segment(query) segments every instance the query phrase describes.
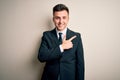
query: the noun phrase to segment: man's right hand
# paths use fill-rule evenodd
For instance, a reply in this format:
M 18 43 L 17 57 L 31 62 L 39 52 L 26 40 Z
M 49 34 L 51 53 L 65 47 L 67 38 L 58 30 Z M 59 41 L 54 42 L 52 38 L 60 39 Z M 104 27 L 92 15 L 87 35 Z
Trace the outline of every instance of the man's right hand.
M 63 50 L 69 49 L 73 47 L 73 45 L 72 40 L 76 38 L 76 36 L 71 37 L 70 39 L 66 40 L 66 36 L 65 35 L 62 42 L 62 46 Z

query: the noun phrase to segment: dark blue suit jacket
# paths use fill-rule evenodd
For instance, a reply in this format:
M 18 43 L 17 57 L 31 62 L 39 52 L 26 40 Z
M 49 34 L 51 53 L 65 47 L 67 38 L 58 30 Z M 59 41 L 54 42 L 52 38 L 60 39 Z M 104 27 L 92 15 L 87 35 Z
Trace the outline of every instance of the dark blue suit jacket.
M 62 53 L 61 52 L 59 46 L 60 45 L 57 37 L 56 31 L 55 29 L 53 30 L 44 32 L 43 35 L 42 40 L 39 51 L 38 58 L 41 62 L 46 62 L 46 64 L 44 68 L 44 73 L 43 71 L 42 79 L 40 80 L 56 80 L 58 79 L 58 75 L 60 76 L 60 80 L 84 80 L 84 59 L 83 48 L 80 34 L 72 31 L 68 29 L 67 30 L 66 39 L 68 39 L 75 35 L 77 36 L 73 41 L 72 39 L 73 47 L 73 48 L 66 50 Z

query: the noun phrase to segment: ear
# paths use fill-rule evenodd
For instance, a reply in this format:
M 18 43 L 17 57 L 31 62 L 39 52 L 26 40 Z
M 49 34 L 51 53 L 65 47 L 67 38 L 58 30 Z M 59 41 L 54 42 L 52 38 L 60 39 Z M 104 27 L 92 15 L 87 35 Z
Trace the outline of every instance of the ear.
M 69 22 L 69 15 L 67 15 L 67 19 Z

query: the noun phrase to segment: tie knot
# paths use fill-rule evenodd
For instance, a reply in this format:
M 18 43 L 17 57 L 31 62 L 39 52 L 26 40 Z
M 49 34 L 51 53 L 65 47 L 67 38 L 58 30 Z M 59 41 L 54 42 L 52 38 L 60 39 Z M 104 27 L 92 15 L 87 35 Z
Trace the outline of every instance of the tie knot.
M 59 36 L 59 37 L 63 35 L 62 34 L 60 31 Z

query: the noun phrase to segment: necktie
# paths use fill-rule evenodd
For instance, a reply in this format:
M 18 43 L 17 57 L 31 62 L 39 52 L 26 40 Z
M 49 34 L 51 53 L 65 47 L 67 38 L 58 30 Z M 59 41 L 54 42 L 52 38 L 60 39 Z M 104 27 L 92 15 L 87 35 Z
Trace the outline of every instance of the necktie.
M 59 42 L 61 45 L 62 41 L 62 33 L 59 33 Z

